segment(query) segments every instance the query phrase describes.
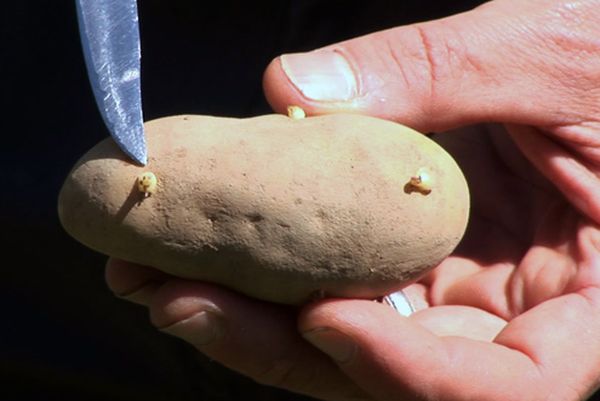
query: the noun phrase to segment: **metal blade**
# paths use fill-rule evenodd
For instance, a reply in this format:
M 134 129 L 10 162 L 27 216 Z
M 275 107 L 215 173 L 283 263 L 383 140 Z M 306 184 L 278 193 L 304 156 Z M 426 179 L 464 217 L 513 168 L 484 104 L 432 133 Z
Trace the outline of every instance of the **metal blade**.
M 143 123 L 140 77 L 140 61 L 141 53 L 138 17 L 136 0 L 77 0 L 77 11 L 84 55 L 92 88 L 100 111 L 106 125 L 115 141 L 126 154 L 140 164 L 145 165 L 147 161 L 147 154 Z

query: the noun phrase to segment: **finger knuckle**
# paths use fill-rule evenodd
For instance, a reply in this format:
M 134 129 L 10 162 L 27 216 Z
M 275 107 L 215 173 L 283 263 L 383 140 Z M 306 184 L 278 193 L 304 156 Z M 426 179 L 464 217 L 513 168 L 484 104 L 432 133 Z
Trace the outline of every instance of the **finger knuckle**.
M 414 28 L 416 35 L 419 49 L 418 53 L 425 74 L 431 86 L 430 94 L 433 95 L 434 91 L 434 85 L 442 79 L 443 67 L 448 64 L 447 56 L 447 52 L 442 52 L 439 42 L 424 25 L 415 25 Z
M 466 43 L 459 34 L 453 31 L 451 27 L 425 23 L 423 24 L 415 24 L 407 27 L 388 39 L 388 50 L 390 57 L 405 85 L 409 89 L 418 89 L 424 97 L 423 104 L 429 107 L 435 107 L 437 101 L 443 98 L 442 91 L 450 82 L 454 82 L 474 70 L 481 71 L 482 63 L 470 52 Z

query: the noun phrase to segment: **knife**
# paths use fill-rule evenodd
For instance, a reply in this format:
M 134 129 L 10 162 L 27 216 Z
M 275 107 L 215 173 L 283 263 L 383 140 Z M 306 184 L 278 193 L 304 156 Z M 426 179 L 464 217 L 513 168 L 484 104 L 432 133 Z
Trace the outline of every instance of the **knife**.
M 141 71 L 140 65 L 141 51 L 137 5 L 136 0 L 76 0 L 77 13 L 84 56 L 91 85 L 99 110 L 112 137 L 127 156 L 143 166 L 147 163 L 147 153 L 143 122 L 140 79 Z

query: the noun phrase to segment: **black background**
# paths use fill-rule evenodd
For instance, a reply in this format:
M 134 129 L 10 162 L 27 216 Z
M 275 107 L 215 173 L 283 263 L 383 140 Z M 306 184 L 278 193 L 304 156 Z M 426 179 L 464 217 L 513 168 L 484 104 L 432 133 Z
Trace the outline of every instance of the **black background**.
M 93 100 L 81 54 L 74 2 L 65 0 L 4 1 L 0 14 L 0 89 L 1 103 L 0 134 L 3 140 L 0 149 L 0 248 L 2 252 L 0 281 L 0 400 L 283 400 L 306 399 L 251 382 L 198 355 L 184 343 L 158 333 L 150 326 L 145 309 L 114 298 L 103 283 L 104 257 L 87 250 L 63 233 L 56 215 L 56 198 L 62 182 L 78 157 L 107 135 Z M 232 1 L 140 0 L 139 5 L 142 38 L 144 111 L 146 120 L 168 115 L 187 113 L 242 117 L 270 113 L 261 88 L 262 71 L 273 57 L 285 52 L 307 50 L 376 30 L 447 15 L 476 6 L 480 1 L 355 0 L 335 1 Z

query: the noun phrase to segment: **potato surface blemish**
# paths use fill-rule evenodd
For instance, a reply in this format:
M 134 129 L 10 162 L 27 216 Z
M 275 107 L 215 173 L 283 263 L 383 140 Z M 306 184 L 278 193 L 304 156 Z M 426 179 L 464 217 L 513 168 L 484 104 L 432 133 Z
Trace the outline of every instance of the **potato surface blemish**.
M 177 116 L 151 121 L 146 126 L 149 160 L 145 168 L 130 163 L 110 138 L 101 142 L 82 157 L 66 179 L 59 197 L 59 216 L 66 231 L 82 243 L 99 252 L 133 262 L 154 267 L 179 277 L 214 282 L 256 298 L 279 303 L 298 304 L 308 301 L 316 294 L 329 297 L 376 298 L 396 290 L 419 278 L 453 251 L 464 233 L 468 218 L 469 196 L 466 181 L 453 159 L 438 145 L 427 137 L 399 124 L 370 117 L 343 114 L 293 119 L 279 114 L 244 119 L 197 116 Z M 139 203 L 140 192 L 148 195 Z

